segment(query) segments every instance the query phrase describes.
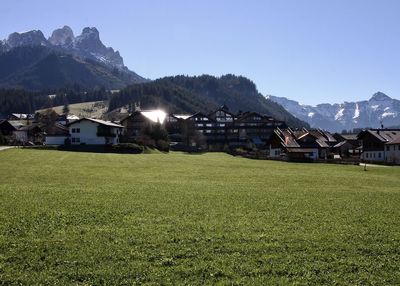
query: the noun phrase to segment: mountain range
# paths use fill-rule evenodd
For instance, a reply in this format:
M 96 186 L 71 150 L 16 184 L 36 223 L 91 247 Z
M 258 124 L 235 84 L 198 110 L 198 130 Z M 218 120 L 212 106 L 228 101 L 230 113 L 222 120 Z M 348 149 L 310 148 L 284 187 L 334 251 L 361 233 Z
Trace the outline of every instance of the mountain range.
M 331 104 L 325 103 L 314 106 L 308 105 L 303 105 L 296 101 L 288 99 L 284 97 L 267 96 L 267 98 L 283 106 L 288 111 L 298 118 L 309 123 L 311 127 L 324 129 L 330 131 L 339 132 L 343 130 L 351 130 L 357 128 L 364 128 L 369 127 L 374 128 L 378 128 L 382 125 L 387 127 L 400 125 L 400 100 L 396 100 L 381 92 L 377 92 L 368 100 L 353 102 L 346 102 L 338 104 Z
M 81 34 L 75 37 L 71 27 L 66 26 L 56 29 L 47 40 L 44 35 L 39 29 L 21 33 L 15 32 L 9 35 L 7 39 L 0 41 L 0 87 L 17 87 L 32 90 L 59 88 L 69 84 L 78 84 L 85 88 L 104 87 L 110 89 L 117 89 L 122 88 L 130 84 L 148 81 L 126 67 L 120 54 L 111 47 L 107 47 L 101 42 L 99 33 L 97 29 L 88 27 L 84 28 Z

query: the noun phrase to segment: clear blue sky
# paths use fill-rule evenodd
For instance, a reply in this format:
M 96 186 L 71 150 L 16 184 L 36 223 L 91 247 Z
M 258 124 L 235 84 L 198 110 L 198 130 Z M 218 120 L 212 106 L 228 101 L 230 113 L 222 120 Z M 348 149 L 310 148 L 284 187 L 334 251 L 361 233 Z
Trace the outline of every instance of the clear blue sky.
M 57 0 L 1 0 L 0 38 L 6 38 L 10 32 L 41 29 L 47 38 L 53 29 L 68 25 L 79 35 L 84 26 L 96 26 L 99 30 L 102 41 L 107 45 L 119 50 L 127 66 L 142 76 L 152 79 L 177 74 L 197 75 L 206 74 L 219 75 L 230 73 L 245 76 L 253 80 L 264 95 L 284 96 L 308 104 L 349 101 L 367 99 L 376 91 L 381 91 L 400 100 L 400 0 L 236 0 L 149 0 L 143 1 L 129 0 L 100 1 L 78 0 L 61 1 Z

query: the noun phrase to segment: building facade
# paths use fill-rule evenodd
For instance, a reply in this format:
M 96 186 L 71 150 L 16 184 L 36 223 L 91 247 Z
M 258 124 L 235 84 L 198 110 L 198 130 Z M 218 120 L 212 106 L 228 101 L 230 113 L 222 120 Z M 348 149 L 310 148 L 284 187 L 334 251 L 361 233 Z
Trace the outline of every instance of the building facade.
M 89 118 L 83 118 L 72 122 L 67 125 L 69 129 L 70 139 L 70 143 L 73 145 L 85 144 L 92 145 L 104 145 L 119 144 L 119 137 L 121 134 L 123 126 L 112 122 Z

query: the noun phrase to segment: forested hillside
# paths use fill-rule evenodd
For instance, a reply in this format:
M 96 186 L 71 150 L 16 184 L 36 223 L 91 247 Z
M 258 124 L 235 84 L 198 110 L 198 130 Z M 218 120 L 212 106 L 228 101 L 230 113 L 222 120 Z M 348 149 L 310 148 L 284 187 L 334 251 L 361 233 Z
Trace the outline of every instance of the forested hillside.
M 140 104 L 142 108 L 153 108 L 158 107 L 166 109 L 168 112 L 179 113 L 193 113 L 198 111 L 209 112 L 224 104 L 228 106 L 233 112 L 246 111 L 255 111 L 267 115 L 272 116 L 277 119 L 286 121 L 290 126 L 297 127 L 309 126 L 308 124 L 296 118 L 289 113 L 280 105 L 267 99 L 259 93 L 254 83 L 248 79 L 240 76 L 230 75 L 226 75 L 219 78 L 207 75 L 195 77 L 183 76 L 167 77 L 148 83 L 138 84 L 127 87 L 111 98 L 109 108 L 110 111 L 122 106 L 133 103 Z

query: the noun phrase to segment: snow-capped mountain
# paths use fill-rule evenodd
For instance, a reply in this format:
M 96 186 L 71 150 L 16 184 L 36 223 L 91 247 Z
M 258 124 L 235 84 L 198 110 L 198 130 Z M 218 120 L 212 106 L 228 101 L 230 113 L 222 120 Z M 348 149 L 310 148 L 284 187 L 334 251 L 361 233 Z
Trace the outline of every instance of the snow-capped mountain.
M 15 48 L 20 47 L 43 46 L 63 51 L 85 59 L 92 59 L 112 68 L 116 68 L 121 71 L 129 72 L 129 70 L 124 66 L 123 59 L 120 55 L 119 52 L 110 47 L 106 47 L 100 40 L 99 33 L 97 29 L 93 27 L 86 27 L 79 36 L 75 37 L 71 27 L 65 26 L 62 28 L 54 30 L 51 36 L 47 40 L 40 30 L 34 30 L 20 33 L 16 32 L 9 35 L 7 39 L 0 41 L 0 53 L 9 51 Z
M 356 102 L 346 102 L 339 104 L 320 104 L 315 106 L 305 105 L 301 105 L 299 102 L 282 97 L 266 96 L 271 100 L 276 102 L 281 105 L 292 114 L 298 118 L 309 123 L 311 127 L 324 129 L 334 131 L 350 130 L 354 128 L 361 128 L 370 127 L 377 128 L 382 124 L 387 127 L 400 125 L 400 100 L 393 99 L 381 92 L 377 92 L 368 100 Z

